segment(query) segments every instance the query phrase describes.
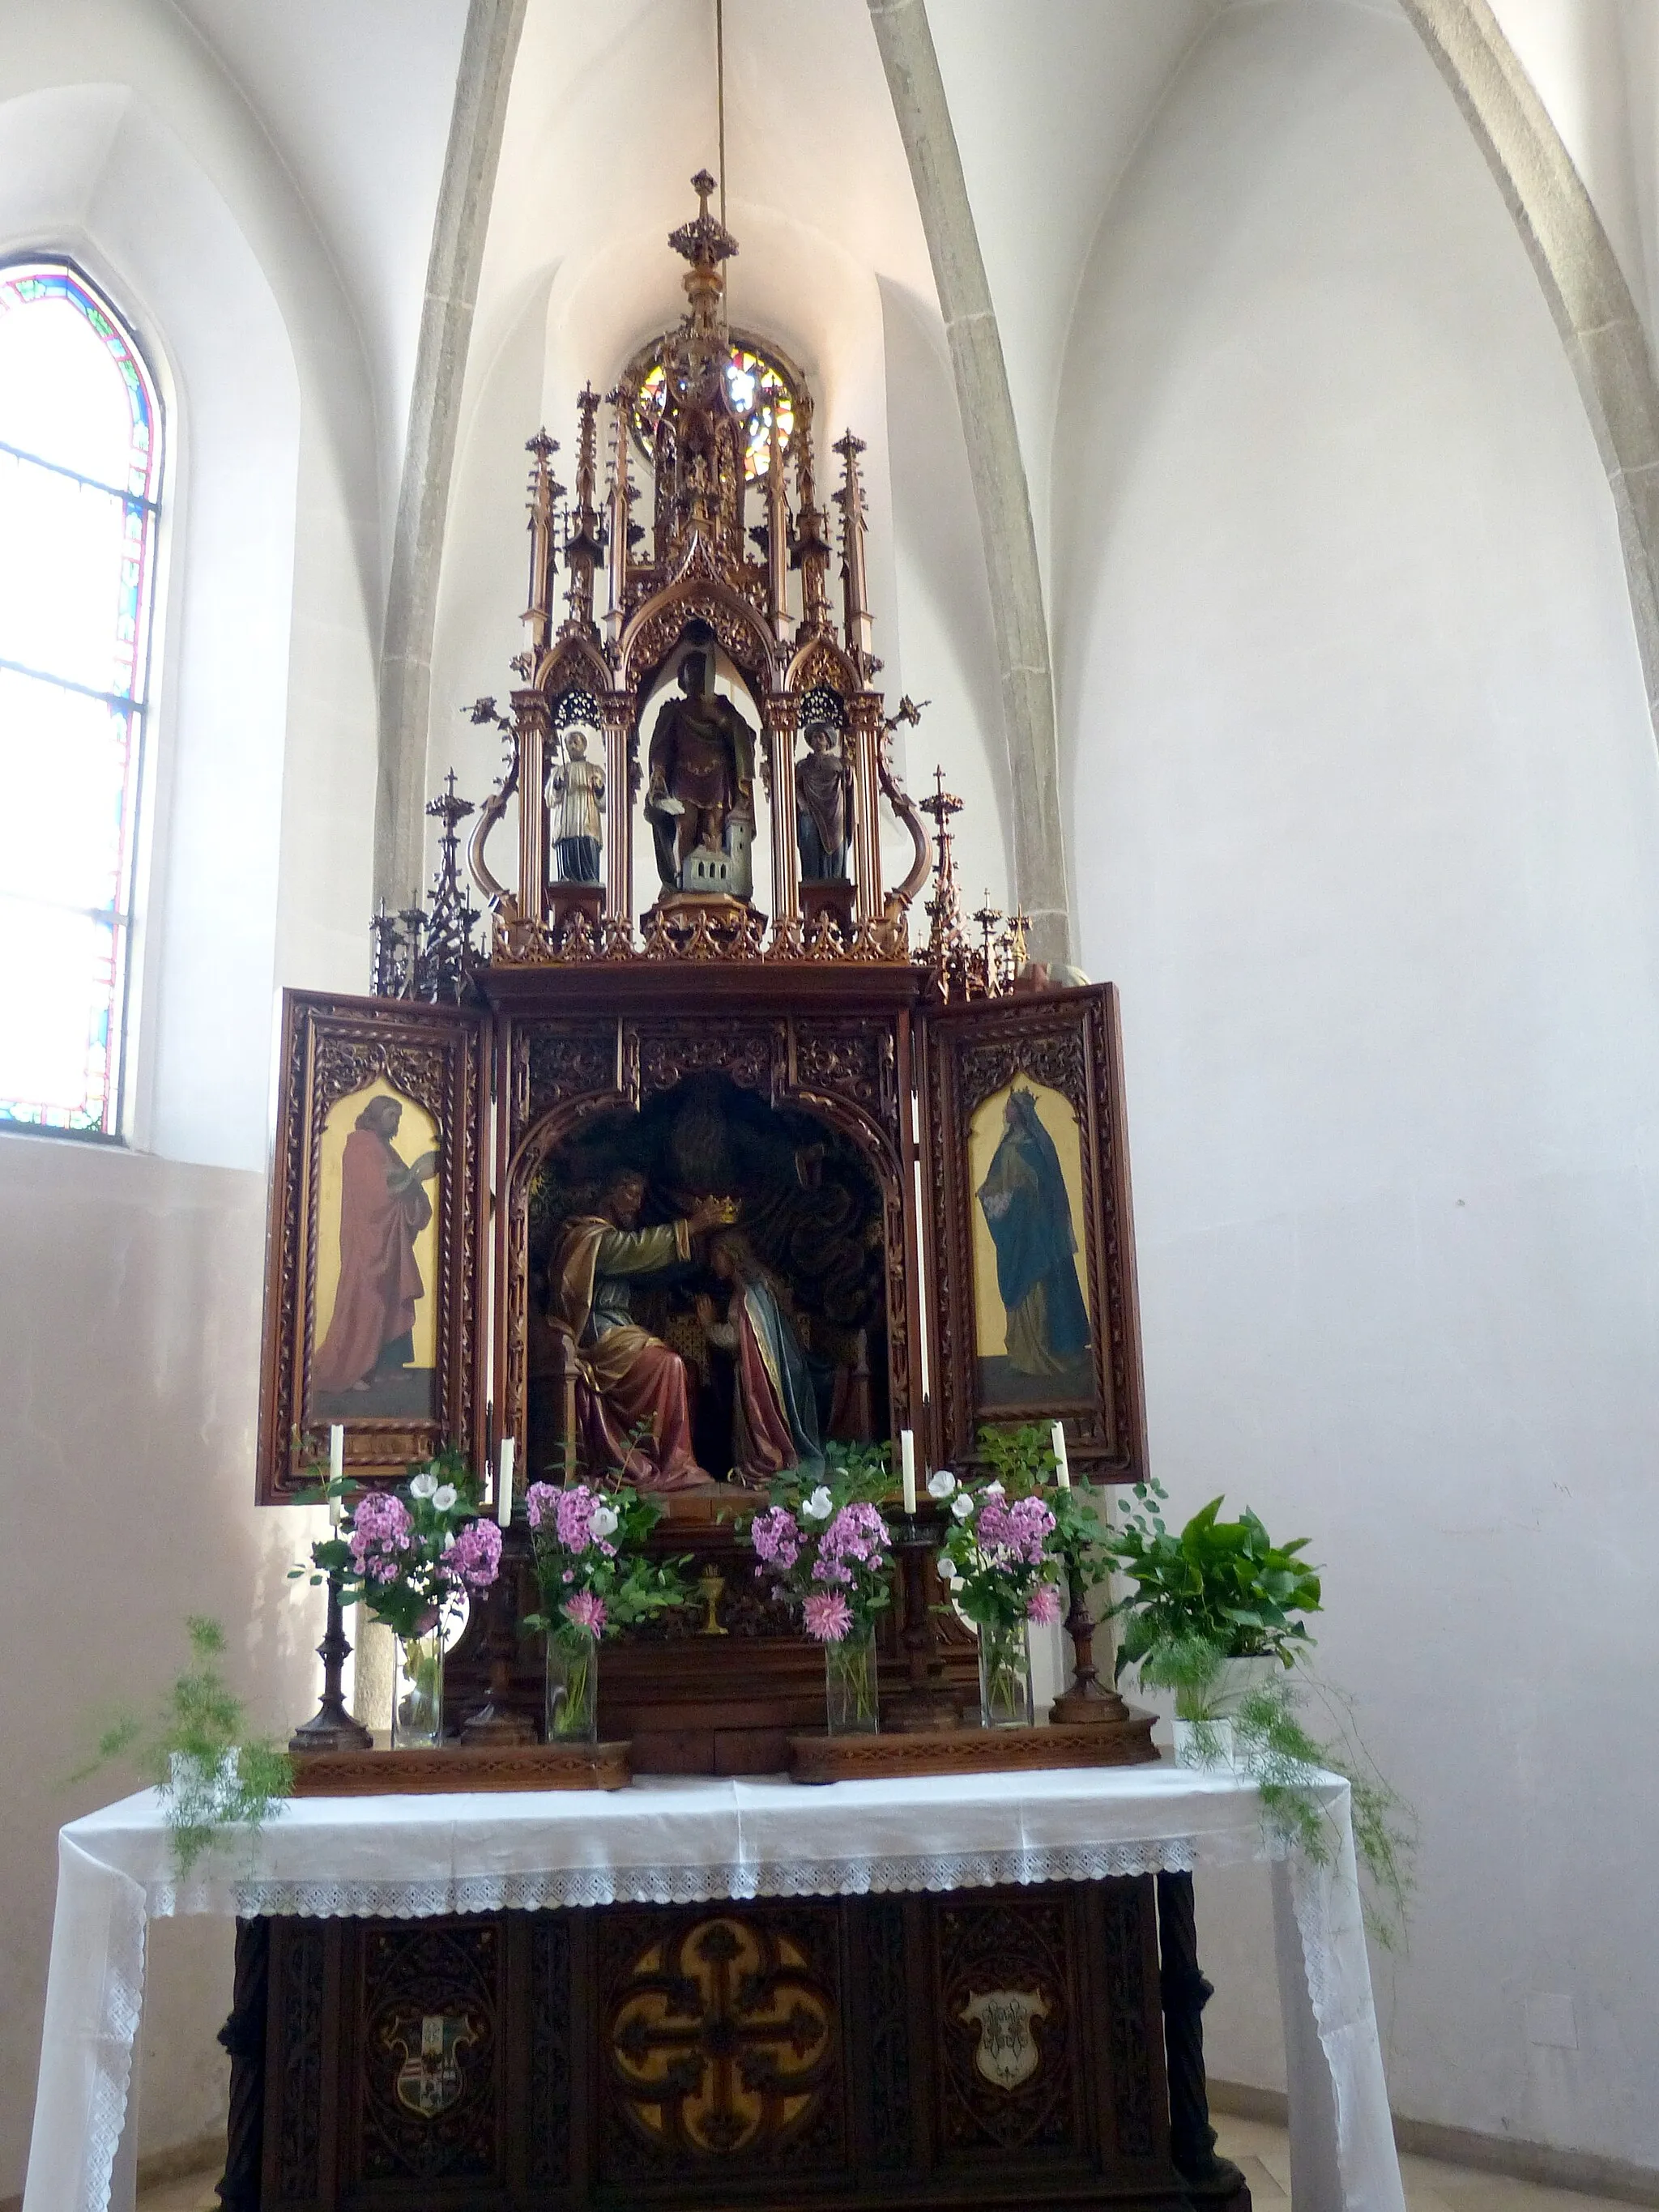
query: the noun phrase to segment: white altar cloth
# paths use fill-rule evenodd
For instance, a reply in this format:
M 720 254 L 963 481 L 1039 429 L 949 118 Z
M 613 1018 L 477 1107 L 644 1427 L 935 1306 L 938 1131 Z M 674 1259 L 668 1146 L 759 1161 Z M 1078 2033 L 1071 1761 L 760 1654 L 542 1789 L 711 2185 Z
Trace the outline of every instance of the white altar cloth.
M 297 1800 L 255 1838 L 224 1845 L 185 1887 L 173 1881 L 167 1829 L 155 1792 L 143 1792 L 68 1826 L 59 1834 L 59 1877 L 25 2212 L 125 2212 L 131 2202 L 131 2157 L 112 2194 L 142 2001 L 147 1918 L 181 1913 L 414 1917 L 500 1910 L 957 1889 L 1005 1883 L 1086 1880 L 1273 1858 L 1277 1960 L 1287 2057 L 1292 2184 L 1298 2212 L 1404 2212 L 1364 1941 L 1346 1782 L 1323 1777 L 1334 1851 L 1323 1865 L 1282 1850 L 1264 1832 L 1252 1783 L 1163 1765 L 799 1786 L 772 1778 L 650 1778 L 623 1791 Z

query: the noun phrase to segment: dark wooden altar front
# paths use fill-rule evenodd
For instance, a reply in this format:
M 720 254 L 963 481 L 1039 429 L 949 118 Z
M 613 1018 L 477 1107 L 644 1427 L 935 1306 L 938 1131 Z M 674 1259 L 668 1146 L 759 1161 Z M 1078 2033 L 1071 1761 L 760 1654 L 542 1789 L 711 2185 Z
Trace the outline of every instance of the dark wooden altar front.
M 863 2212 L 902 2203 L 951 2212 L 1042 2206 L 1084 2212 L 1184 2205 L 1249 2212 L 1238 2171 L 1215 2156 L 1204 2100 L 1200 2009 L 1208 1991 L 1194 1959 L 1190 1876 L 1164 1875 L 943 1894 L 550 1911 L 428 1920 L 258 1920 L 239 1927 L 237 2006 L 223 2037 L 233 2055 L 231 2154 L 221 2197 L 233 2212 L 602 2212 L 731 2210 Z

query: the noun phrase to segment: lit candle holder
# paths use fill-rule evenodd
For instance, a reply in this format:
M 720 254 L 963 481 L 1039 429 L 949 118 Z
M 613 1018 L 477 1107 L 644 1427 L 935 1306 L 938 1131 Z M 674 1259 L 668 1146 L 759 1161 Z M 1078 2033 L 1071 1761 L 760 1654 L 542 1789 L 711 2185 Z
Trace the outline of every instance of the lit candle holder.
M 343 1424 L 333 1424 L 330 1429 L 330 1483 L 329 1516 L 331 1528 L 339 1528 L 343 1519 L 343 1500 L 337 1489 L 343 1478 L 344 1427 Z
M 495 1489 L 496 1521 L 504 1530 L 510 1525 L 513 1513 L 513 1480 L 515 1440 L 512 1436 L 502 1437 L 500 1446 Z
M 1058 1486 L 1064 1491 L 1069 1491 L 1072 1487 L 1066 1437 L 1062 1421 L 1055 1420 L 1051 1426 L 1052 1448 L 1055 1460 Z
M 915 1471 L 914 1432 L 907 1428 L 901 1431 L 901 1469 L 903 1510 L 908 1516 L 915 1516 L 918 1510 Z

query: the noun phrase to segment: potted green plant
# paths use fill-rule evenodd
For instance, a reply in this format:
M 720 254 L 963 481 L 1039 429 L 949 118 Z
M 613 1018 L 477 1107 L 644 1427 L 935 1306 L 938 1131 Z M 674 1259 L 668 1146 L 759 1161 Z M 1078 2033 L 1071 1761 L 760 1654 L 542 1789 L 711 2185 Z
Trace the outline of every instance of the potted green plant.
M 129 1715 L 117 1721 L 100 1735 L 94 1759 L 69 1779 L 79 1783 L 112 1760 L 128 1759 L 143 1779 L 158 1788 L 170 1836 L 175 1871 L 180 1881 L 186 1879 L 203 1854 L 234 1828 L 253 1837 L 293 1792 L 293 1763 L 273 1741 L 249 1735 L 241 1705 L 219 1669 L 227 1641 L 219 1621 L 193 1615 L 185 1623 L 193 1662 L 173 1683 L 166 1702 L 150 1723 Z
M 1231 1761 L 1232 1721 L 1247 1694 L 1313 1645 L 1305 1617 L 1322 1609 L 1319 1574 L 1301 1559 L 1307 1539 L 1277 1545 L 1257 1515 L 1247 1509 L 1235 1521 L 1222 1520 L 1220 1497 L 1207 1503 L 1176 1532 L 1162 1517 L 1168 1494 L 1155 1479 L 1139 1485 L 1108 1543 L 1113 1565 L 1134 1587 L 1110 1609 L 1121 1623 L 1115 1672 L 1133 1667 L 1143 1686 L 1174 1692 L 1178 1761 L 1203 1764 Z

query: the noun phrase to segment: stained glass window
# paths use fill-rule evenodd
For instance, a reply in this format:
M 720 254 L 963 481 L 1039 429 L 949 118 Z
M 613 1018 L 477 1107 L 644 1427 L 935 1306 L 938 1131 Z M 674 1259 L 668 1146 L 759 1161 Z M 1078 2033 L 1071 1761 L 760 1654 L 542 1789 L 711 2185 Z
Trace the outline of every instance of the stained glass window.
M 0 265 L 0 1123 L 98 1136 L 118 1134 L 139 771 L 142 765 L 161 456 L 161 413 L 151 379 L 113 311 L 72 267 L 33 261 Z
M 782 362 L 754 342 L 732 336 L 726 366 L 726 387 L 734 411 L 745 424 L 744 474 L 750 482 L 767 474 L 769 465 L 771 425 L 775 416 L 782 450 L 789 451 L 797 414 L 794 377 Z M 666 379 L 661 340 L 631 366 L 637 392 L 635 406 L 635 429 L 643 452 L 649 458 L 664 403 Z

